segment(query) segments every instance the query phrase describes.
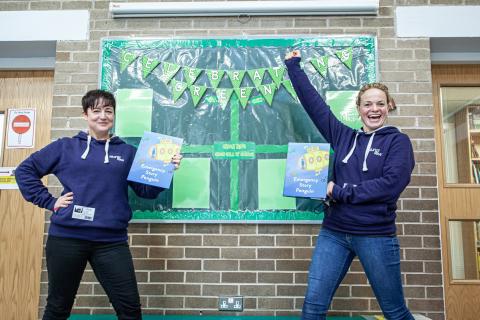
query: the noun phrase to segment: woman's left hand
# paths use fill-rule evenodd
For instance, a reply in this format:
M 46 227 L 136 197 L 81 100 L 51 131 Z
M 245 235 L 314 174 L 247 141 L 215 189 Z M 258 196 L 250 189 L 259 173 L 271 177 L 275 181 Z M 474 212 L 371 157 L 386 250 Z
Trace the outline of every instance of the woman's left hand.
M 175 170 L 179 168 L 181 160 L 184 157 L 180 154 L 176 154 L 172 157 L 172 161 L 170 161 L 174 164 Z
M 327 186 L 327 193 L 326 193 L 328 197 L 332 198 L 333 188 L 335 184 L 333 181 L 330 181 Z

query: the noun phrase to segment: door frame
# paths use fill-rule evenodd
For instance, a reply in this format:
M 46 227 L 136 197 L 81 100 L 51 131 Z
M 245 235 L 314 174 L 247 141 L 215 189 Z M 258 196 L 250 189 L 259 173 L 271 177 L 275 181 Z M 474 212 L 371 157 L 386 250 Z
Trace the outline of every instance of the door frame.
M 477 300 L 480 295 L 480 280 L 452 280 L 450 248 L 449 221 L 454 220 L 469 221 L 480 220 L 480 213 L 478 209 L 480 205 L 480 184 L 458 184 L 446 183 L 445 174 L 443 124 L 443 117 L 441 108 L 440 93 L 441 87 L 451 87 L 480 86 L 480 65 L 468 64 L 461 65 L 432 65 L 432 80 L 433 102 L 435 117 L 435 139 L 437 147 L 436 153 L 439 200 L 439 220 L 441 231 L 443 278 L 444 286 L 445 311 L 447 319 L 455 320 L 459 319 L 466 320 L 476 320 L 480 311 L 480 305 Z

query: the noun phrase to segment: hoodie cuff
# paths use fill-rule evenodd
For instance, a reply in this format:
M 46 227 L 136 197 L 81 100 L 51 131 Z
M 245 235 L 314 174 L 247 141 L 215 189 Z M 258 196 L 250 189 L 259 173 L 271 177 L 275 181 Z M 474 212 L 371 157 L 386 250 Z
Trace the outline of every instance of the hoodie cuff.
M 300 65 L 301 57 L 294 57 L 287 60 L 285 60 L 285 64 L 287 67 L 291 67 L 296 66 L 300 67 Z
M 336 201 L 341 201 L 342 199 L 343 188 L 342 188 L 336 184 L 334 184 L 332 192 L 332 198 Z
M 48 210 L 49 210 L 53 212 L 54 210 L 54 206 L 57 200 L 58 199 L 52 196 L 50 200 L 48 202 L 46 207 L 44 208 Z

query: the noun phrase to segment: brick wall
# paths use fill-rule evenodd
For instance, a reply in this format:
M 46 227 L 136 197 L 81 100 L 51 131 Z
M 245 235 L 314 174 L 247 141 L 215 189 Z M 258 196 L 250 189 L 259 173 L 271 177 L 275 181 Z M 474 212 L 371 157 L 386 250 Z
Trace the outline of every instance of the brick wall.
M 110 19 L 108 13 L 108 1 L 1 1 L 0 10 L 90 9 L 90 41 L 58 42 L 57 47 L 52 127 L 52 139 L 72 135 L 86 126 L 81 117 L 80 98 L 86 91 L 97 87 L 99 50 L 99 38 L 107 36 L 184 36 L 188 37 L 297 34 L 328 35 L 351 34 L 374 34 L 378 36 L 380 80 L 387 84 L 396 99 L 398 108 L 389 118 L 389 123 L 398 127 L 412 138 L 417 163 L 411 183 L 398 202 L 398 231 L 401 247 L 403 279 L 407 303 L 413 312 L 424 314 L 433 319 L 444 319 L 436 173 L 429 39 L 397 38 L 394 31 L 395 5 L 470 4 L 478 1 L 442 0 L 380 0 L 380 15 L 376 17 L 253 17 L 247 21 L 240 21 L 236 18 L 216 18 Z M 134 256 L 144 313 L 167 314 L 216 314 L 217 295 L 243 295 L 245 299 L 245 314 L 270 315 L 298 315 L 302 304 L 309 261 L 319 226 L 300 225 L 164 224 L 131 224 L 129 239 Z M 355 261 L 333 300 L 332 309 L 336 314 L 354 314 L 379 313 L 379 308 L 359 262 Z M 83 279 L 74 309 L 75 313 L 112 313 L 108 300 L 89 269 Z M 40 312 L 44 305 L 47 287 L 45 267 L 42 276 Z M 51 178 L 52 190 L 59 192 L 58 183 Z

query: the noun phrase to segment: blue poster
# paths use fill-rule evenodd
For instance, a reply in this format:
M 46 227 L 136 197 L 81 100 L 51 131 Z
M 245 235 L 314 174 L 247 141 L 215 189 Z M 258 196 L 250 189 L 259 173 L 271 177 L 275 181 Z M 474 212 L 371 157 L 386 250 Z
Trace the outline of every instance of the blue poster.
M 141 140 L 131 168 L 127 180 L 169 189 L 175 168 L 173 163 L 171 162 L 172 158 L 175 154 L 179 153 L 184 139 L 146 131 Z
M 288 150 L 283 195 L 286 196 L 324 199 L 326 196 L 326 191 L 328 180 L 328 174 L 330 150 L 330 145 L 327 143 L 288 143 Z

